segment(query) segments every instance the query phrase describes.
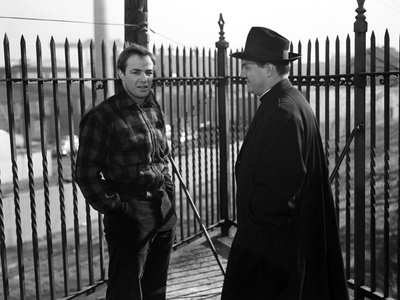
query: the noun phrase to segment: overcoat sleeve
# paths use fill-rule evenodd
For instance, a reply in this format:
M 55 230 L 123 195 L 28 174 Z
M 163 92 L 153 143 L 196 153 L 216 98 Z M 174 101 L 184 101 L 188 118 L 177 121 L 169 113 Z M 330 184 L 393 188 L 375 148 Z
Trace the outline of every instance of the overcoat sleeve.
M 304 155 L 302 147 L 304 134 L 304 128 L 300 116 L 295 110 L 285 107 L 285 103 L 279 103 L 281 104 L 272 111 L 266 112 L 268 117 L 260 119 L 262 129 L 261 134 L 261 150 L 259 159 L 254 172 L 254 182 L 257 187 L 253 194 L 249 200 L 249 208 L 256 222 L 271 222 L 271 225 L 277 225 L 285 221 L 290 213 L 290 208 L 295 204 L 295 200 L 300 190 L 307 171 L 305 166 Z

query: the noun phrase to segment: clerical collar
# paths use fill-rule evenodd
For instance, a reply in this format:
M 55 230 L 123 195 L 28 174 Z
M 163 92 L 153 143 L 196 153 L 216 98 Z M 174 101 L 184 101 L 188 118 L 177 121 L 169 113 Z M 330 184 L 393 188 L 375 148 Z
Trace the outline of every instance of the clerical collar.
M 269 89 L 263 93 L 260 97 L 261 98 L 271 90 L 271 88 Z

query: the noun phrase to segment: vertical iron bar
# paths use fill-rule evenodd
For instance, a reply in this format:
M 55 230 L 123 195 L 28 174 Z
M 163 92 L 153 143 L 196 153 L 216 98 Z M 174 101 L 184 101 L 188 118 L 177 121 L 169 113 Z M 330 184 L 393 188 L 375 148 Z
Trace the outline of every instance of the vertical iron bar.
M 169 106 L 170 114 L 171 135 L 171 153 L 172 157 L 175 157 L 175 128 L 176 121 L 175 121 L 173 113 L 174 111 L 175 103 L 172 96 L 173 92 L 173 82 L 172 79 L 169 83 L 169 100 L 170 108 Z M 168 66 L 167 64 L 168 70 L 168 76 L 171 78 L 173 76 L 173 72 L 172 67 L 173 67 L 172 60 L 172 50 L 170 45 L 168 48 Z
M 74 180 L 75 172 L 75 140 L 74 136 L 73 115 L 73 107 L 71 97 L 71 89 L 72 81 L 70 80 L 71 76 L 70 49 L 68 39 L 65 44 L 65 55 L 66 83 L 67 99 L 68 113 L 68 119 L 70 150 L 71 174 L 72 178 L 73 202 L 73 211 L 74 227 L 75 249 L 75 259 L 76 275 L 77 289 L 80 290 L 81 288 L 81 273 L 80 250 L 80 243 L 79 224 L 78 213 L 77 192 L 76 181 Z
M 65 225 L 65 212 L 63 208 L 64 201 L 64 183 L 63 172 L 62 157 L 60 151 L 60 116 L 58 88 L 58 80 L 53 80 L 53 96 L 54 118 L 55 125 L 56 147 L 57 168 L 58 176 L 59 195 L 60 209 L 60 214 L 62 227 L 61 229 L 63 234 L 63 229 Z M 52 37 L 50 42 L 51 58 L 52 75 L 53 79 L 59 78 L 58 77 L 57 70 L 56 47 L 54 39 Z M 61 246 L 63 250 L 64 286 L 64 294 L 68 296 L 68 269 L 66 268 L 67 264 L 65 250 L 64 246 L 66 245 L 66 242 L 64 241 Z M 62 234 L 62 238 L 66 236 Z
M 47 149 L 47 136 L 46 116 L 45 107 L 43 82 L 38 80 L 39 117 L 40 127 L 41 147 L 42 157 L 43 177 L 44 197 L 45 215 L 46 229 L 47 249 L 48 267 L 48 271 L 50 294 L 50 299 L 55 299 L 55 289 L 54 266 L 54 262 L 52 238 L 51 219 L 50 201 L 49 184 L 48 170 Z M 37 65 L 37 78 L 43 78 L 42 55 L 41 43 L 38 36 L 36 43 Z
M 238 125 L 237 104 L 237 99 L 234 93 L 234 87 L 238 85 L 231 80 L 229 84 L 230 98 L 231 99 L 230 116 L 231 119 L 230 126 L 231 137 L 230 142 L 231 146 L 230 153 L 231 157 L 230 164 L 230 171 L 232 175 L 231 186 L 232 188 L 230 192 L 232 196 L 231 204 L 235 202 L 234 201 L 235 189 L 235 182 L 234 169 L 237 150 L 236 152 L 236 141 L 239 141 L 239 137 L 237 129 Z M 229 62 L 229 75 L 232 79 L 234 76 L 233 63 L 233 59 L 230 55 Z M 230 220 L 232 219 L 231 210 L 231 205 L 229 205 L 228 208 L 228 219 Z M 237 61 L 237 59 L 234 60 Z
M 217 83 L 218 93 L 218 106 L 219 138 L 220 154 L 219 158 L 220 166 L 220 180 L 219 184 L 220 190 L 220 218 L 225 221 L 228 221 L 229 213 L 228 209 L 229 203 L 229 191 L 228 184 L 229 186 L 228 175 L 229 171 L 228 164 L 229 159 L 228 142 L 228 119 L 229 117 L 227 107 L 227 86 L 228 82 L 227 75 L 228 77 L 227 68 L 227 48 L 229 47 L 229 43 L 225 41 L 223 28 L 225 23 L 221 14 L 218 22 L 220 29 L 220 35 L 219 40 L 216 44 L 218 57 L 217 58 L 217 70 L 219 79 Z M 222 235 L 227 237 L 230 224 L 226 222 L 222 227 Z
M 221 216 L 221 207 L 224 205 L 221 202 L 221 188 L 219 184 L 220 180 L 220 160 L 219 162 L 220 154 L 220 140 L 219 117 L 219 103 L 217 95 L 219 89 L 213 89 L 214 85 L 210 81 L 209 88 L 209 116 L 212 127 L 216 130 L 209 130 L 210 136 L 210 141 L 215 146 L 216 152 L 212 152 L 212 156 L 210 158 L 215 164 L 214 168 L 211 170 L 216 170 L 216 178 L 212 177 L 213 180 L 210 191 L 214 191 L 214 185 L 216 188 L 216 193 L 212 193 L 212 195 L 210 203 L 210 207 L 212 207 L 214 212 L 211 216 L 211 223 L 214 223 L 215 218 L 219 220 L 224 220 Z M 211 51 L 209 51 L 208 63 L 209 67 L 209 77 L 215 77 L 218 69 L 217 50 L 215 50 L 213 56 L 211 55 Z M 212 137 L 214 141 L 211 141 Z M 218 82 L 215 83 L 217 86 Z M 212 171 L 212 176 L 214 173 Z
M 18 169 L 16 149 L 15 130 L 14 107 L 14 102 L 12 82 L 8 80 L 6 84 L 7 90 L 7 96 L 8 118 L 9 125 L 10 147 L 12 165 L 13 183 L 14 204 L 15 210 L 16 235 L 17 239 L 18 269 L 20 293 L 20 300 L 26 300 L 25 272 L 24 263 L 24 256 L 22 236 L 21 213 L 19 191 Z M 8 36 L 5 36 L 4 40 L 5 72 L 5 77 L 10 80 L 12 79 L 11 64 L 9 44 Z
M 199 186 L 199 199 L 205 199 L 205 208 L 207 212 L 205 218 L 205 222 L 207 227 L 209 225 L 209 221 L 208 204 L 209 202 L 207 190 L 208 186 L 208 173 L 207 152 L 205 152 L 204 157 L 204 169 L 206 170 L 203 178 L 203 173 L 202 160 L 203 156 L 199 150 L 198 156 L 199 164 L 199 182 L 201 183 Z M 211 102 L 211 98 L 207 100 L 207 92 L 206 94 L 207 83 L 205 79 L 202 83 L 202 100 L 200 97 L 200 92 L 198 89 L 198 95 L 199 115 L 202 111 L 202 119 L 203 123 L 207 123 L 207 103 Z M 202 57 L 203 77 L 206 78 L 206 55 L 204 47 L 202 50 Z M 205 130 L 202 136 L 200 132 L 199 140 L 202 141 L 204 146 L 207 147 L 207 131 Z M 197 72 L 197 76 L 200 77 L 200 72 L 198 68 Z M 200 119 L 198 122 L 200 128 Z M 197 53 L 198 58 L 199 53 Z M 199 60 L 199 58 L 196 59 Z
M 335 63 L 335 121 L 335 164 L 339 163 L 340 149 L 340 112 L 341 108 L 340 101 L 340 76 L 339 78 L 340 72 L 340 42 L 338 36 L 336 40 Z M 337 220 L 339 220 L 340 204 L 340 189 L 339 172 L 336 173 L 335 180 L 335 200 L 336 206 L 335 204 Z M 338 224 L 339 227 L 339 221 Z
M 94 279 L 93 258 L 94 260 L 93 253 L 92 228 L 90 214 L 90 209 L 88 214 L 87 207 L 85 207 L 86 215 L 86 221 L 87 239 L 86 244 L 88 267 L 89 284 L 92 285 L 94 284 Z M 79 82 L 80 109 L 80 117 L 83 117 L 86 109 L 85 85 L 85 83 L 83 80 Z M 85 77 L 84 73 L 83 52 L 82 44 L 79 39 L 78 46 L 78 66 L 79 78 L 83 79 Z M 85 205 L 88 205 L 87 201 L 85 199 Z
M 234 171 L 235 167 L 235 163 L 239 152 L 241 144 L 240 145 L 240 140 L 244 140 L 245 133 L 244 130 L 245 130 L 244 125 L 242 121 L 241 115 L 246 113 L 240 109 L 240 91 L 243 87 L 240 81 L 240 77 L 241 67 L 238 59 L 233 60 L 231 56 L 231 65 L 232 67 L 234 62 L 235 66 L 235 76 L 238 78 L 235 87 L 236 88 L 235 92 L 236 96 L 236 129 L 238 138 L 236 142 L 236 150 L 237 148 L 236 158 L 232 166 L 233 171 L 232 172 L 233 176 L 232 183 L 232 199 L 231 208 L 232 212 L 230 218 L 232 220 L 236 220 L 236 179 Z M 244 99 L 241 100 L 244 101 Z
M 309 79 L 311 74 L 311 59 L 312 47 L 311 40 L 308 41 L 307 53 L 306 72 L 307 77 L 306 84 L 306 99 L 309 103 L 310 101 L 310 96 L 311 80 Z
M 67 80 L 66 83 L 67 96 L 68 116 L 69 135 L 70 151 L 70 161 L 72 182 L 73 208 L 74 231 L 75 249 L 75 260 L 77 289 L 81 290 L 82 285 L 81 270 L 80 239 L 79 220 L 77 189 L 75 177 L 76 157 L 75 140 L 74 123 L 73 110 L 73 106 L 71 96 L 71 91 L 72 81 L 70 80 L 71 76 L 70 49 L 69 44 L 67 40 L 65 47 L 65 53 L 66 75 Z
M 175 98 L 177 125 L 177 131 L 176 129 L 178 148 L 177 146 L 178 156 L 178 160 L 179 172 L 182 173 L 182 158 L 181 156 L 182 152 L 180 140 L 181 136 L 181 128 L 180 105 L 180 83 L 178 79 L 176 82 L 176 100 Z M 182 186 L 179 189 L 179 202 L 180 216 L 182 224 L 181 229 L 181 238 L 183 239 L 185 238 L 184 223 L 183 225 L 184 219 L 183 199 Z M 176 77 L 180 77 L 179 50 L 178 46 L 175 51 L 176 55 L 175 54 L 175 59 Z
M 320 85 L 321 83 L 319 78 L 320 74 L 320 56 L 319 45 L 319 41 L 320 40 L 316 39 L 315 46 L 315 74 L 316 78 L 315 91 L 315 107 L 316 105 L 315 112 L 317 121 L 320 126 Z
M 376 77 L 371 75 L 370 84 L 371 97 L 370 102 L 370 271 L 371 277 L 370 281 L 371 290 L 374 291 L 376 290 L 376 167 L 376 98 Z M 375 35 L 373 31 L 371 37 L 371 42 L 370 63 L 371 73 L 376 73 L 376 46 Z
M 100 275 L 101 279 L 105 279 L 106 274 L 105 269 L 105 263 L 104 259 L 105 255 L 104 244 L 104 236 L 102 218 L 102 214 L 98 212 L 97 214 L 98 220 L 99 247 L 100 265 L 100 270 L 101 274 Z M 95 45 L 92 39 L 90 45 L 90 63 L 91 77 L 96 79 L 96 61 L 97 63 Z M 92 240 L 92 235 L 91 208 L 89 203 L 85 198 L 85 205 L 87 228 L 87 234 L 88 240 Z M 99 82 L 93 80 L 91 83 L 92 91 L 92 101 L 91 106 L 94 107 L 97 102 L 97 83 Z
M 345 250 L 346 252 L 346 275 L 348 279 L 350 278 L 351 266 L 351 246 L 352 248 L 351 239 L 351 195 L 350 191 L 351 187 L 350 183 L 351 173 L 351 165 L 350 167 L 351 158 L 350 154 L 352 149 L 349 146 L 346 156 L 346 188 L 345 211 L 346 246 Z M 346 87 L 346 141 L 348 141 L 350 137 L 351 133 L 351 118 L 352 114 L 351 107 L 351 89 L 350 82 L 347 82 Z M 350 39 L 347 35 L 346 44 L 346 74 L 350 74 L 352 66 L 352 61 L 350 47 Z
M 62 159 L 59 147 L 60 121 L 60 117 L 58 93 L 58 82 L 54 81 L 56 83 L 57 93 L 58 94 L 54 93 L 54 103 L 56 126 L 57 146 L 58 168 L 59 172 L 60 206 L 61 231 L 62 241 L 61 245 L 62 249 L 63 270 L 64 280 L 64 294 L 65 296 L 69 295 L 69 279 L 68 256 L 68 248 L 67 235 L 66 220 L 65 205 L 64 182 L 62 164 Z M 54 74 L 54 69 L 56 73 L 57 71 L 56 64 L 54 60 L 53 66 L 53 75 L 56 79 L 58 74 Z M 67 47 L 67 39 L 66 41 L 63 47 Z M 55 60 L 55 50 L 54 52 L 54 58 Z
M 203 136 L 202 132 L 198 129 L 197 137 L 197 157 L 198 191 L 198 195 L 199 201 L 202 207 L 200 210 L 204 208 L 206 212 L 205 215 L 206 222 L 206 226 L 208 225 L 207 221 L 208 219 L 209 213 L 207 205 L 207 201 L 208 197 L 207 192 L 205 198 L 202 194 L 202 188 L 204 184 L 207 191 L 207 179 L 203 182 L 203 169 L 205 172 L 205 176 L 207 177 L 207 169 L 202 167 L 203 164 L 202 161 L 203 156 L 201 152 L 201 146 L 204 145 L 203 140 Z M 200 95 L 201 88 L 204 92 L 205 84 L 199 79 L 196 85 L 196 99 L 195 103 L 197 111 L 197 118 L 196 122 L 197 128 L 200 129 L 200 124 L 203 116 L 203 123 L 204 121 L 204 113 L 206 110 L 205 104 L 207 103 L 205 97 L 203 97 L 203 102 Z M 200 78 L 200 53 L 199 48 L 196 48 L 195 55 L 195 72 L 192 73 L 198 78 Z M 205 151 L 204 156 L 205 166 L 207 166 L 207 151 Z M 203 53 L 202 62 L 204 62 L 205 56 L 203 47 Z M 193 152 L 193 161 L 195 161 L 196 157 Z M 196 173 L 193 173 L 194 178 L 196 177 Z
M 300 40 L 298 43 L 298 48 L 297 52 L 300 56 L 298 60 L 297 61 L 297 72 L 298 78 L 299 78 L 297 82 L 298 86 L 298 90 L 301 91 L 302 91 L 302 83 L 303 85 L 301 78 L 300 80 L 302 73 L 302 56 L 301 58 L 302 52 L 302 44 Z M 307 101 L 309 101 L 308 98 Z
M 384 283 L 383 292 L 385 297 L 389 297 L 389 282 L 390 268 L 389 264 L 390 258 L 390 251 L 389 236 L 390 226 L 389 222 L 390 196 L 390 132 L 391 113 L 390 100 L 390 75 L 387 74 L 390 70 L 390 41 L 387 29 L 385 33 L 384 50 L 384 99 L 384 192 L 384 262 L 383 277 Z
M 3 294 L 4 300 L 10 300 L 10 293 L 9 278 L 8 274 L 7 257 L 7 252 L 5 238 L 4 212 L 3 209 L 3 201 L 1 185 L 2 184 L 1 179 L 1 169 L 0 172 L 0 253 L 1 267 L 1 271 L 3 287 Z
M 91 40 L 90 43 L 90 62 L 91 74 L 92 78 L 96 78 L 96 57 L 95 46 L 93 40 Z M 92 106 L 93 108 L 96 104 L 97 100 L 97 94 L 96 81 L 92 80 L 91 82 L 92 100 Z
M 33 162 L 32 155 L 31 129 L 30 110 L 30 105 L 28 81 L 24 80 L 22 84 L 24 115 L 25 143 L 28 166 L 29 195 L 30 199 L 31 219 L 32 240 L 33 252 L 33 259 L 35 279 L 35 289 L 36 297 L 38 300 L 41 296 L 40 271 L 39 258 L 39 252 L 37 228 L 36 211 L 36 206 L 34 182 Z M 21 39 L 21 63 L 22 79 L 28 79 L 28 71 L 26 51 L 26 43 L 23 36 Z
M 354 296 L 355 300 L 364 300 L 361 288 L 365 283 L 365 131 L 361 131 L 355 136 L 354 155 L 355 159 L 354 166 L 354 202 L 354 256 L 354 268 L 355 272 L 354 277 Z M 366 40 L 367 24 L 364 14 L 366 10 L 363 7 L 365 0 L 357 0 L 358 4 L 356 20 L 354 24 L 355 40 L 354 67 L 355 99 L 355 115 L 354 119 L 355 127 L 365 125 L 365 112 L 366 104 L 365 100 L 366 90 L 366 79 L 364 74 L 366 65 Z
M 329 38 L 326 39 L 325 48 L 325 153 L 328 166 L 330 165 L 330 148 L 329 144 L 330 136 L 330 96 L 329 92 L 330 88 L 330 80 L 329 76 L 330 72 L 330 45 Z
M 191 169 L 192 187 L 193 200 L 195 204 L 198 203 L 199 205 L 200 212 L 202 212 L 202 198 L 197 199 L 197 195 L 196 191 L 197 189 L 196 184 L 197 186 L 196 173 L 196 160 L 195 155 L 196 151 L 200 152 L 200 148 L 198 140 L 198 130 L 195 130 L 196 126 L 195 125 L 195 119 L 196 113 L 193 92 L 194 94 L 194 85 L 195 83 L 192 79 L 190 82 L 190 89 L 189 93 L 190 95 L 189 99 L 190 109 L 189 108 L 190 116 L 190 122 L 192 139 L 191 140 L 192 165 Z M 189 57 L 189 77 L 194 79 L 193 66 L 193 50 L 194 49 L 190 48 Z M 196 234 L 197 231 L 197 222 L 193 222 L 193 229 Z M 196 145 L 196 140 L 197 142 L 197 148 Z
M 188 152 L 188 128 L 187 130 L 188 124 L 188 118 L 187 95 L 187 84 L 186 79 L 182 79 L 183 99 L 183 106 L 182 104 L 183 112 L 183 118 L 184 148 L 183 150 L 185 154 L 185 165 L 186 183 L 190 189 L 189 169 Z M 187 236 L 191 236 L 191 216 L 190 211 L 191 213 L 189 201 L 186 201 L 187 231 Z M 185 77 L 187 76 L 186 70 L 187 66 L 186 48 L 183 48 L 182 57 L 182 76 Z

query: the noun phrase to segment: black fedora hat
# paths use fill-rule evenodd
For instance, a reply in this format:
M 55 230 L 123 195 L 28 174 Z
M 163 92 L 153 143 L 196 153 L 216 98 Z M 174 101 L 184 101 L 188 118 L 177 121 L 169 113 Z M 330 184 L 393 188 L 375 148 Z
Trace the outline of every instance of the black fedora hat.
M 262 27 L 252 27 L 247 37 L 245 48 L 243 52 L 236 52 L 230 55 L 233 57 L 241 59 L 255 61 L 278 62 L 290 62 L 300 58 L 299 54 L 289 52 L 289 47 L 290 43 L 287 39 L 276 32 L 270 29 Z

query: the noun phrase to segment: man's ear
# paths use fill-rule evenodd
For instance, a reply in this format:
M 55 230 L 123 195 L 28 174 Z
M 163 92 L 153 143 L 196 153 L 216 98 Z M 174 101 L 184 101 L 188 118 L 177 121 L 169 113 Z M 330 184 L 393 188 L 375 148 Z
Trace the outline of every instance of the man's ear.
M 122 80 L 124 77 L 125 76 L 123 72 L 119 69 L 118 72 L 118 77 Z
M 274 65 L 270 63 L 266 63 L 265 65 L 265 69 L 266 68 L 268 72 L 272 72 L 272 70 L 274 66 Z
M 268 77 L 271 76 L 274 70 L 273 67 L 274 69 L 274 65 L 269 63 L 267 63 L 262 67 L 265 69 L 266 73 L 268 76 Z

